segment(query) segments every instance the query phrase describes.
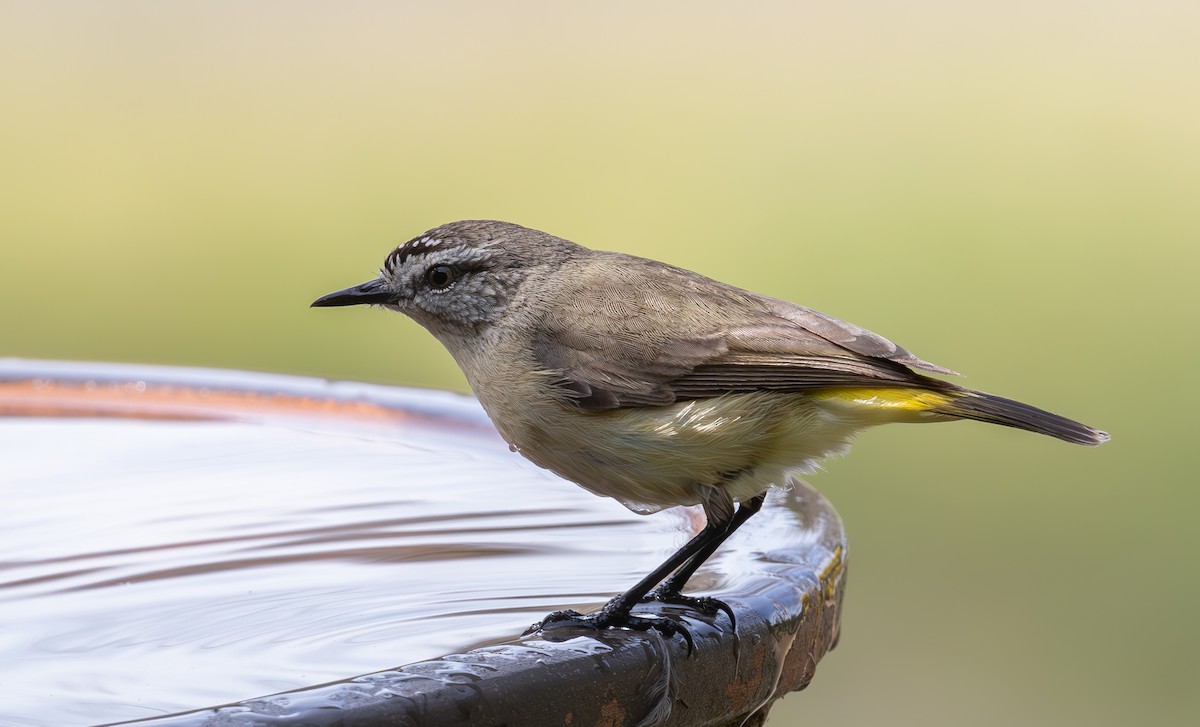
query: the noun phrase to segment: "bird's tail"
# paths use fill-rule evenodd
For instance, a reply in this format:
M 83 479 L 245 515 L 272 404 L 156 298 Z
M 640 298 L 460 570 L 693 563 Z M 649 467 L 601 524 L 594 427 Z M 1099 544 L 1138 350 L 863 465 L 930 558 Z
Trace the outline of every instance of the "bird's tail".
M 1012 427 L 1047 435 L 1072 443 L 1093 446 L 1103 443 L 1110 438 L 1107 433 L 1081 423 L 1014 400 L 963 388 L 947 396 L 933 408 L 934 412 L 959 418 L 975 420 Z

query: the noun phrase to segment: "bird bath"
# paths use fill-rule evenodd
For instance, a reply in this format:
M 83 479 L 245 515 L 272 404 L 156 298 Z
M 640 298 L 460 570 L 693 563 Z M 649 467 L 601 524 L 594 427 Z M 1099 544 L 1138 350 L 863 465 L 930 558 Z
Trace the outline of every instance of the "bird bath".
M 689 591 L 719 595 L 733 605 L 740 624 L 734 637 L 724 616 L 712 619 L 671 607 L 646 607 L 683 618 L 697 640 L 691 658 L 680 640 L 645 633 L 562 630 L 520 638 L 523 629 L 553 609 L 592 609 L 642 576 L 703 525 L 700 514 L 685 508 L 643 518 L 537 468 L 507 450 L 474 400 L 453 394 L 251 373 L 169 368 L 6 360 L 0 362 L 0 527 L 5 536 L 0 578 L 0 724 L 65 727 L 144 719 L 153 724 L 404 724 L 419 717 L 421 724 L 563 724 L 563 709 L 574 709 L 581 725 L 602 712 L 619 724 L 732 724 L 808 682 L 818 660 L 836 640 L 844 574 L 845 538 L 836 514 L 818 494 L 802 486 L 779 494 L 696 575 Z

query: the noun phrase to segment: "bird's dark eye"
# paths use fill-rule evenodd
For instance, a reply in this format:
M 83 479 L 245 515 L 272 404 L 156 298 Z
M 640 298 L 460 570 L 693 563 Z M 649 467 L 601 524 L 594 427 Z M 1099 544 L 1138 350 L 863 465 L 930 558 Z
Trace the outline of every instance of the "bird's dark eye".
M 454 267 L 446 265 L 436 265 L 429 268 L 425 274 L 425 280 L 430 287 L 436 290 L 441 290 L 449 287 L 458 279 L 458 272 Z

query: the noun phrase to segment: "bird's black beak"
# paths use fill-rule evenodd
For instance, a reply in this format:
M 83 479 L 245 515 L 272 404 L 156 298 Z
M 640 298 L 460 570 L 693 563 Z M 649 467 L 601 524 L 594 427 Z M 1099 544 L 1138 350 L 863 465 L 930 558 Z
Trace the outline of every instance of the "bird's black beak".
M 328 307 L 387 303 L 393 300 L 393 294 L 384 289 L 382 280 L 374 279 L 361 284 L 325 295 L 312 302 L 310 307 Z

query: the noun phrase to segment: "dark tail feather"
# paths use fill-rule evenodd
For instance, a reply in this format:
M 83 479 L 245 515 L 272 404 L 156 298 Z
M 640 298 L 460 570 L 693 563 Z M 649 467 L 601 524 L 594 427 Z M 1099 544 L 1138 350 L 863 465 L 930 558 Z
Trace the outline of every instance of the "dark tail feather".
M 1020 402 L 981 392 L 965 390 L 945 405 L 938 407 L 938 411 L 953 416 L 1013 427 L 1055 437 L 1068 442 L 1093 446 L 1105 442 L 1110 438 L 1107 433 L 1066 418 Z

